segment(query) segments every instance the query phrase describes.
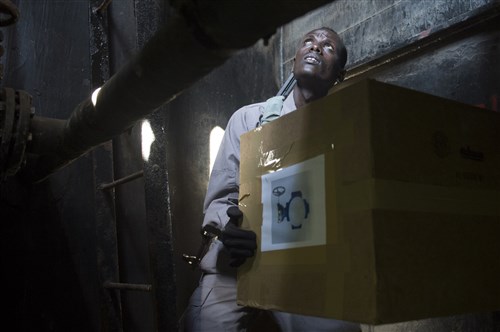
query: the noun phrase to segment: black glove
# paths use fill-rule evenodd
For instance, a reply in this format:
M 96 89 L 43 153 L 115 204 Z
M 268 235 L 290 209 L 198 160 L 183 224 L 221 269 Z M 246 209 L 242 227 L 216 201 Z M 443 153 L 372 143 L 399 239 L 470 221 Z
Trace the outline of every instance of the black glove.
M 231 206 L 227 211 L 229 218 L 229 222 L 227 223 L 220 236 L 220 240 L 228 250 L 230 255 L 230 260 L 229 265 L 232 267 L 238 267 L 244 263 L 246 259 L 253 256 L 257 247 L 256 234 L 252 231 L 242 229 L 238 227 L 243 216 L 241 210 L 235 206 Z

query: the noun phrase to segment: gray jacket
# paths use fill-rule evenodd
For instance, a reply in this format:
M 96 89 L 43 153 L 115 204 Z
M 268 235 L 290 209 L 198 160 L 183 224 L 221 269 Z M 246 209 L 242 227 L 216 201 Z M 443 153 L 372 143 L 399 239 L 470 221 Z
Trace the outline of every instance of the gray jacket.
M 245 133 L 256 128 L 259 124 L 259 119 L 263 114 L 266 102 L 262 102 L 245 106 L 237 110 L 231 117 L 228 123 L 212 170 L 204 203 L 204 217 L 203 226 L 213 221 L 221 229 L 225 226 L 229 219 L 226 212 L 229 207 L 235 204 L 230 200 L 237 200 L 239 193 L 240 136 Z M 227 265 L 229 257 L 223 249 L 223 245 L 220 241 L 216 240 L 212 242 L 208 252 L 201 262 L 200 267 L 206 273 L 223 273 L 232 269 Z M 293 96 L 293 92 L 284 100 L 280 116 L 296 110 L 295 102 Z

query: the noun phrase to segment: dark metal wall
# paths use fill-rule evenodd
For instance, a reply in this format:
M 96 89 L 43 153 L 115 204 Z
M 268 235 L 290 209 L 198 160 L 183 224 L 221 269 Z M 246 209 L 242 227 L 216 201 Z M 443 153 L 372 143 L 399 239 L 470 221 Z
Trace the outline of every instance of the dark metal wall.
M 143 284 L 150 283 L 150 269 L 147 240 L 145 183 L 142 177 L 115 187 L 116 201 L 116 208 L 118 259 L 120 278 L 121 282 L 136 284 Z M 163 17 L 163 13 L 145 5 L 138 6 L 136 1 L 116 1 L 108 7 L 111 70 L 114 74 L 138 51 L 145 41 L 159 26 Z M 121 293 L 122 315 L 124 331 L 154 331 L 154 309 L 152 297 L 150 292 L 127 291 Z M 136 125 L 128 131 L 113 140 L 113 154 L 115 178 L 120 179 L 143 170 L 143 163 L 141 155 L 141 146 L 140 125 Z M 145 17 L 152 17 L 146 21 Z M 153 5 L 155 2 L 147 2 Z
M 273 96 L 290 71 L 297 42 L 304 32 L 320 26 L 330 26 L 341 34 L 349 51 L 347 82 L 369 77 L 472 104 L 498 110 L 497 99 L 500 91 L 499 38 L 498 1 L 488 0 L 356 0 L 338 0 L 283 27 L 264 45 L 263 41 L 240 53 L 172 101 L 147 118 L 154 136 L 150 157 L 144 161 L 141 152 L 142 122 L 109 143 L 85 155 L 37 185 L 26 184 L 16 177 L 2 183 L 0 207 L 3 265 L 7 284 L 12 286 L 7 297 L 12 313 L 9 320 L 18 331 L 105 331 L 123 327 L 124 331 L 167 331 L 175 326 L 199 277 L 181 258 L 182 253 L 195 253 L 200 242 L 199 230 L 202 218 L 202 204 L 208 180 L 210 131 L 216 126 L 224 128 L 231 114 L 239 107 Z M 6 53 L 2 58 L 6 72 L 2 85 L 24 90 L 33 95 L 36 114 L 65 120 L 76 105 L 88 96 L 99 80 L 98 71 L 107 69 L 97 65 L 96 51 L 104 47 L 94 39 L 101 33 L 106 36 L 107 52 L 103 57 L 110 75 L 118 70 L 171 14 L 166 1 L 115 0 L 104 10 L 107 27 L 100 31 L 92 20 L 92 9 L 106 1 L 83 1 L 17 0 L 22 17 L 15 26 L 4 28 Z M 365 326 L 366 331 L 495 331 L 500 329 L 498 313 L 484 313 L 375 327 Z M 103 290 L 103 279 L 111 277 L 123 283 L 152 284 L 154 292 Z M 142 170 L 145 176 L 104 192 L 96 189 L 100 183 L 120 178 Z
M 166 106 L 166 112 L 162 113 L 160 120 L 163 126 L 163 131 L 157 133 L 163 136 L 166 143 L 166 161 L 165 166 L 169 174 L 169 184 L 171 204 L 171 210 L 175 248 L 174 259 L 178 282 L 179 310 L 183 310 L 199 278 L 199 272 L 191 269 L 181 258 L 183 253 L 195 254 L 201 241 L 200 230 L 203 213 L 202 208 L 209 175 L 209 151 L 210 131 L 217 126 L 225 128 L 230 115 L 238 108 L 248 103 L 259 101 L 277 91 L 278 87 L 273 77 L 273 65 L 269 54 L 272 50 L 272 46 L 265 46 L 260 42 L 252 49 L 241 53 L 232 58 L 222 67 L 217 69 L 209 76 L 201 80 L 178 98 Z
M 1 203 L 2 269 L 8 285 L 5 298 L 9 311 L 4 320 L 5 325 L 16 331 L 44 331 L 99 330 L 98 312 L 99 306 L 96 249 L 94 186 L 92 175 L 93 158 L 90 154 L 82 157 L 73 165 L 65 169 L 48 181 L 33 186 L 22 183 L 15 177 L 1 184 Z M 57 2 L 43 1 L 16 1 L 21 14 L 17 24 L 2 29 L 5 35 L 4 45 L 6 52 L 2 59 L 5 66 L 5 76 L 2 85 L 25 90 L 33 96 L 36 113 L 47 117 L 66 118 L 74 106 L 90 93 L 90 67 L 88 14 L 89 6 L 87 2 Z

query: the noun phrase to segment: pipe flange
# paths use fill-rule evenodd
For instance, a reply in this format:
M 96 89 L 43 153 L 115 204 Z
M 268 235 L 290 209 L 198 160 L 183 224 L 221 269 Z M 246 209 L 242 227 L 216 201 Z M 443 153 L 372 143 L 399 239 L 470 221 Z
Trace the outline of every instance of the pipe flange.
M 5 178 L 16 174 L 22 166 L 26 159 L 25 153 L 27 144 L 30 138 L 30 127 L 31 119 L 34 114 L 32 106 L 32 97 L 24 91 L 17 91 L 11 88 L 2 88 L 0 95 L 0 180 L 5 180 Z
M 0 18 L 0 27 L 3 27 L 11 25 L 17 22 L 17 21 L 19 17 L 19 11 L 17 7 L 9 0 L 0 0 L 0 13 L 4 15 Z

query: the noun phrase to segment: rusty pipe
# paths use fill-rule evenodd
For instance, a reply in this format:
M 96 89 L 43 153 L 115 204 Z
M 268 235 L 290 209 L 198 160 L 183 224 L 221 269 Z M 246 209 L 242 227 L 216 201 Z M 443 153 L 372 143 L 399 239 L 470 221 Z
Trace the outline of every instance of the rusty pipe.
M 170 101 L 191 85 L 217 67 L 221 65 L 237 51 L 252 45 L 260 39 L 272 35 L 278 27 L 332 0 L 320 0 L 298 1 L 278 0 L 271 1 L 231 0 L 210 1 L 206 0 L 181 0 L 173 2 L 180 14 L 170 20 L 168 24 L 158 31 L 138 54 L 101 87 L 95 106 L 90 96 L 76 107 L 62 128 L 58 125 L 51 138 L 39 133 L 33 133 L 34 142 L 27 148 L 29 153 L 37 155 L 36 165 L 31 165 L 26 173 L 32 182 L 39 182 L 90 150 L 120 134 L 129 128 L 137 121 L 150 114 L 163 104 Z M 53 144 L 45 144 L 38 139 L 50 139 Z

